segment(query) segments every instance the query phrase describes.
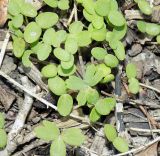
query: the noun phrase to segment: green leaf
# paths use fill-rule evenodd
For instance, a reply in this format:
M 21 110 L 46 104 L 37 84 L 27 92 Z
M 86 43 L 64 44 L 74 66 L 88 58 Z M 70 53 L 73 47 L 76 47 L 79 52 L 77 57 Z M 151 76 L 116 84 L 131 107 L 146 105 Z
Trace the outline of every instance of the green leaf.
M 49 56 L 52 50 L 51 46 L 47 44 L 43 43 L 42 43 L 38 45 L 36 53 L 39 60 L 42 61 L 46 60 Z
M 61 78 L 57 76 L 56 77 L 48 79 L 48 86 L 51 91 L 56 95 L 61 95 L 66 93 L 66 86 L 65 81 Z
M 74 64 L 71 68 L 67 69 L 64 69 L 60 64 L 58 67 L 58 73 L 60 76 L 67 77 L 73 75 L 76 71 L 76 67 Z
M 96 0 L 95 9 L 96 13 L 100 15 L 101 16 L 108 16 L 110 9 L 110 0 L 98 0 L 97 2 Z
M 83 3 L 82 4 L 86 11 L 90 14 L 95 14 L 95 9 L 94 11 L 95 3 L 93 0 L 83 0 Z
M 96 41 L 104 41 L 106 37 L 107 30 L 105 24 L 104 25 L 101 29 L 95 29 L 92 25 L 91 23 L 88 28 L 89 33 L 90 31 L 91 37 L 92 39 Z
M 97 90 L 96 89 L 88 88 L 87 90 L 87 94 L 86 98 L 88 103 L 90 104 L 94 104 L 98 101 L 99 97 L 99 94 Z
M 74 63 L 74 56 L 72 54 L 69 61 L 61 61 L 61 65 L 63 69 L 69 69 L 73 67 Z
M 60 48 L 56 48 L 55 50 L 54 48 L 54 53 L 55 57 L 62 61 L 70 61 L 71 57 L 71 54 L 64 50 L 65 49 Z
M 90 14 L 84 9 L 83 10 L 83 15 L 87 21 L 92 22 L 92 21 L 94 17 L 94 15 Z
M 122 25 L 124 26 L 118 27 L 114 27 L 113 31 L 114 37 L 118 40 L 119 40 L 123 39 L 126 34 L 127 30 L 127 24 Z
M 120 152 L 123 153 L 123 152 L 127 152 L 129 150 L 128 143 L 125 141 L 127 140 L 125 140 L 121 137 L 117 137 L 113 142 L 114 147 Z
M 137 21 L 137 26 L 139 30 L 140 31 L 144 33 L 146 32 L 146 22 L 142 21 Z
M 56 13 L 50 12 L 42 12 L 44 13 L 40 13 L 36 18 L 36 22 L 41 28 L 45 29 L 50 28 L 55 25 L 58 21 L 58 15 Z
M 18 13 L 19 15 L 21 11 L 19 6 L 17 2 L 17 0 L 10 0 L 8 4 L 8 13 L 14 16 L 18 15 Z
M 89 114 L 89 118 L 91 122 L 95 122 L 99 120 L 101 116 L 96 110 L 95 107 L 91 110 L 90 116 Z
M 14 16 L 12 20 L 13 26 L 16 28 L 20 28 L 23 24 L 23 15 L 19 14 L 15 16 Z
M 57 68 L 55 64 L 49 64 L 45 66 L 44 66 L 41 71 L 41 74 L 44 76 L 42 77 L 52 78 L 50 77 L 55 77 L 57 74 Z
M 77 102 L 78 102 L 78 106 L 84 106 L 86 104 L 87 100 L 87 96 L 86 89 L 81 89 L 78 94 L 76 98 Z
M 80 146 L 84 143 L 85 139 L 85 136 L 83 135 L 81 130 L 77 128 L 71 128 L 64 130 L 62 133 L 62 137 L 65 143 L 66 143 L 72 146 Z
M 103 48 L 99 47 L 96 47 L 92 49 L 91 52 L 92 56 L 98 60 L 103 60 L 107 54 L 107 50 Z
M 4 116 L 1 112 L 0 114 L 0 129 L 3 129 L 5 124 Z
M 152 36 L 157 36 L 160 32 L 160 26 L 158 24 L 150 23 L 146 23 L 146 33 Z
M 22 58 L 22 62 L 25 67 L 31 67 L 32 63 L 29 58 L 30 58 L 30 55 L 33 54 L 33 51 L 29 50 L 26 50 L 23 55 Z
M 50 149 L 50 156 L 66 156 L 66 146 L 62 138 L 59 136 L 56 140 L 52 142 Z
M 72 23 L 71 24 L 69 27 L 69 32 L 73 34 L 76 34 L 82 31 L 83 29 L 83 23 L 80 21 L 76 21 Z
M 156 38 L 157 43 L 160 44 L 160 36 L 159 34 Z
M 102 79 L 100 83 L 108 83 L 114 80 L 114 75 L 112 74 L 108 74 L 110 75 L 107 75 Z
M 127 64 L 126 71 L 126 72 L 128 79 L 133 78 L 135 78 L 137 76 L 137 72 L 136 67 L 134 64 L 131 63 Z
M 125 20 L 122 14 L 119 12 L 115 10 L 111 10 L 113 11 L 110 11 L 108 16 L 109 22 L 115 26 L 123 26 L 125 24 Z
M 53 41 L 52 45 L 55 47 L 60 47 L 60 44 L 64 42 L 65 42 L 66 38 L 67 38 L 67 34 L 66 31 L 62 30 L 57 31 L 52 37 L 53 37 L 52 43 Z
M 14 38 L 13 43 L 13 52 L 16 57 L 20 58 L 23 54 L 25 50 L 25 41 L 21 38 L 16 38 L 18 37 Z
M 93 77 L 95 74 L 96 70 L 96 66 L 93 64 L 88 64 L 86 67 L 86 71 L 84 77 L 84 81 L 89 84 L 91 84 Z
M 78 49 L 78 45 L 76 40 L 71 38 L 67 38 L 66 42 L 65 43 L 65 51 L 66 49 L 69 53 L 74 54 L 76 53 Z
M 95 14 L 93 20 L 92 18 L 92 23 L 95 28 L 97 29 L 101 29 L 104 25 L 104 21 L 103 17 L 96 15 Z
M 104 98 L 105 102 L 105 103 L 109 105 L 111 111 L 114 110 L 115 106 L 116 106 L 116 102 L 115 98 L 110 98 L 112 97 L 108 98 Z
M 50 28 L 46 30 L 43 36 L 43 42 L 46 44 L 51 45 L 55 42 L 52 41 L 54 40 L 53 37 L 55 34 L 55 30 L 52 28 Z
M 104 63 L 108 66 L 112 68 L 118 67 L 117 66 L 119 62 L 117 58 L 113 55 L 111 54 L 107 54 L 104 59 Z
M 5 147 L 7 144 L 7 135 L 4 129 L 0 129 L 0 149 Z
M 32 18 L 37 16 L 37 11 L 35 7 L 30 3 L 28 2 L 24 2 L 23 0 L 23 2 L 18 5 L 20 5 L 21 13 L 22 14 L 25 16 L 29 17 L 33 17 Z
M 137 94 L 138 93 L 140 88 L 138 80 L 134 78 L 130 78 L 129 81 L 129 91 L 133 94 Z
M 116 0 L 110 0 L 110 10 L 118 10 L 118 4 Z
M 58 8 L 62 10 L 66 10 L 69 9 L 69 0 L 60 0 L 58 3 Z
M 68 89 L 75 90 L 80 90 L 86 87 L 87 86 L 84 82 L 83 80 L 78 77 L 74 76 L 70 76 L 69 79 L 66 80 L 66 84 Z
M 47 5 L 53 8 L 56 8 L 58 5 L 58 1 L 56 0 L 43 0 Z
M 138 6 L 142 13 L 146 14 L 147 15 L 151 15 L 152 13 L 152 9 L 149 3 L 150 2 L 148 2 L 145 0 L 139 0 L 138 2 Z
M 24 38 L 26 42 L 31 43 L 36 42 L 40 37 L 42 32 L 41 28 L 36 24 L 38 23 L 32 22 L 28 24 L 24 30 Z
M 111 111 L 110 106 L 105 100 L 106 99 L 99 99 L 96 104 L 95 107 L 97 112 L 102 115 L 108 115 L 110 112 Z
M 58 128 L 54 122 L 52 122 L 44 120 L 42 123 L 42 125 L 37 126 L 34 130 L 35 133 L 37 137 L 46 141 L 51 141 L 57 139 L 60 134 L 59 128 Z
M 106 66 L 104 63 L 100 63 L 102 64 L 98 64 L 96 67 L 97 71 L 98 73 L 98 71 L 102 73 L 103 77 L 105 77 L 105 76 L 110 74 L 111 72 L 111 68 Z
M 104 127 L 104 131 L 105 135 L 110 142 L 112 142 L 116 139 L 118 135 L 116 130 L 113 125 L 109 124 L 106 124 Z
M 77 34 L 77 39 L 79 47 L 84 47 L 89 45 L 92 41 L 91 40 L 91 36 L 89 32 L 87 31 L 83 31 Z
M 122 42 L 118 41 L 117 43 L 117 47 L 114 51 L 115 54 L 117 58 L 121 61 L 123 61 L 125 59 L 126 55 L 125 54 L 125 50 L 124 46 Z
M 71 96 L 68 94 L 64 94 L 59 97 L 57 106 L 58 108 L 58 112 L 59 112 L 61 116 L 67 116 L 71 113 L 73 106 L 73 101 L 72 96 Z

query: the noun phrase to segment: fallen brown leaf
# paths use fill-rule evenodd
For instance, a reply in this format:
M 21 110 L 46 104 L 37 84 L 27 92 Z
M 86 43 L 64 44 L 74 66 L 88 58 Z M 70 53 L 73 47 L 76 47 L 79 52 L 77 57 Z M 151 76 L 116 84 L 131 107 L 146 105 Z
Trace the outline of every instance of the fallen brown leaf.
M 7 8 L 8 0 L 0 0 L 0 27 L 1 27 L 6 23 L 7 19 Z
M 135 155 L 136 156 L 158 156 L 157 148 L 158 144 L 158 142 L 157 142 L 153 144 L 147 148 Z

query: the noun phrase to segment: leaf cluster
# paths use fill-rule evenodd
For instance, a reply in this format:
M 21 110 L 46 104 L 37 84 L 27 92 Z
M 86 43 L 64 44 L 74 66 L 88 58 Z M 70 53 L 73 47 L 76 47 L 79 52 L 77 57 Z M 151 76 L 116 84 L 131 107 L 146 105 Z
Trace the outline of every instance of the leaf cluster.
M 53 122 L 48 121 L 44 120 L 41 125 L 40 125 L 34 129 L 34 131 L 37 137 L 46 141 L 51 141 L 50 154 L 50 156 L 56 156 L 54 155 L 61 156 L 66 156 L 66 145 L 75 146 L 80 146 L 84 143 L 85 139 L 85 136 L 83 135 L 81 130 L 77 128 L 71 128 L 64 130 L 61 133 L 60 131 L 56 124 Z

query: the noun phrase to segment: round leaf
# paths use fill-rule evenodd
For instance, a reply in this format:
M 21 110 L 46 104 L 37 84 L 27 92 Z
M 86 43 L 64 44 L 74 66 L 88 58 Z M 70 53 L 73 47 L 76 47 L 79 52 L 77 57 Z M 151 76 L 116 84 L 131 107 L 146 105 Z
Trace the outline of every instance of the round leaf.
M 67 35 L 66 31 L 62 30 L 57 31 L 52 37 L 54 39 L 52 41 L 52 45 L 55 47 L 60 47 L 60 44 L 64 42 L 66 40 L 67 36 Z
M 122 14 L 119 12 L 115 10 L 111 10 L 113 11 L 110 11 L 108 16 L 109 22 L 113 24 L 115 26 L 123 26 L 125 24 L 125 20 Z
M 36 18 L 36 22 L 41 28 L 46 29 L 51 27 L 57 23 L 58 21 L 58 15 L 56 13 L 50 12 L 43 12 L 45 13 L 40 13 Z
M 104 132 L 107 138 L 110 142 L 113 142 L 117 137 L 117 132 L 113 125 L 109 124 L 106 124 L 104 127 Z
M 53 39 L 54 41 L 53 37 L 55 34 L 55 30 L 52 28 L 50 28 L 46 30 L 43 36 L 43 41 L 45 44 L 52 45 L 53 43 Z
M 110 8 L 110 0 L 98 0 L 97 2 L 96 0 L 95 9 L 96 13 L 100 15 L 101 16 L 107 16 L 109 14 Z
M 31 43 L 35 42 L 40 38 L 42 30 L 41 29 L 35 22 L 30 22 L 32 23 L 29 23 L 26 27 L 24 31 L 24 38 L 26 42 Z
M 150 23 L 146 23 L 146 33 L 152 36 L 157 36 L 160 32 L 160 26 L 158 24 Z
M 122 139 L 124 138 L 118 137 L 113 141 L 114 148 L 115 147 L 119 152 L 124 153 L 122 152 L 127 152 L 129 150 L 128 143 L 127 144 L 126 140 Z
M 53 8 L 56 8 L 58 5 L 58 1 L 56 0 L 43 0 L 47 5 Z
M 106 76 L 101 80 L 100 84 L 101 83 L 108 83 L 114 80 L 114 75 L 112 74 L 110 74 Z
M 160 36 L 159 34 L 156 38 L 157 43 L 160 44 Z
M 86 89 L 81 89 L 83 90 L 80 90 L 76 98 L 77 102 L 78 102 L 78 106 L 84 106 L 85 105 L 87 101 L 87 97 L 85 96 L 87 96 L 86 91 Z
M 80 21 L 75 21 L 77 22 L 73 22 L 69 27 L 69 32 L 73 34 L 76 34 L 82 31 L 83 29 L 83 23 Z
M 145 0 L 139 0 L 138 2 L 138 6 L 142 13 L 146 14 L 147 15 L 151 15 L 152 13 L 152 9 L 149 3 L 150 2 L 148 2 Z
M 13 16 L 12 22 L 14 27 L 16 28 L 20 28 L 22 26 L 23 22 L 23 15 L 20 14 L 16 15 L 14 18 Z
M 126 72 L 127 76 L 130 80 L 130 78 L 135 78 L 137 76 L 137 72 L 136 67 L 134 64 L 130 63 L 128 65 L 127 63 Z
M 93 20 L 92 18 L 92 23 L 95 28 L 97 29 L 101 29 L 103 26 L 104 25 L 104 21 L 103 17 L 96 15 L 95 14 Z
M 100 119 L 101 115 L 96 111 L 95 107 L 91 110 L 91 114 L 90 112 L 89 118 L 91 122 L 95 122 Z
M 27 2 L 24 2 L 20 4 L 21 13 L 25 16 L 29 17 L 33 17 L 32 18 L 37 16 L 37 10 L 36 9 L 31 3 Z
M 65 51 L 66 49 L 69 53 L 74 54 L 77 52 L 78 48 L 78 46 L 77 41 L 71 38 L 67 38 L 66 42 L 65 43 Z
M 112 68 L 117 67 L 117 66 L 119 62 L 117 58 L 113 55 L 111 54 L 107 54 L 104 59 L 104 63 L 108 66 Z
M 85 140 L 85 136 L 83 135 L 81 130 L 77 128 L 70 128 L 68 129 L 63 131 L 62 133 L 62 137 L 65 143 L 66 143 L 72 146 L 81 146 Z
M 16 15 L 20 14 L 21 11 L 19 6 L 16 0 L 10 0 L 8 4 L 8 13 L 14 16 L 16 16 Z
M 108 103 L 106 103 L 105 99 L 99 99 L 96 104 L 95 107 L 97 112 L 102 115 L 108 115 L 110 112 L 111 111 L 110 106 Z
M 92 21 L 94 17 L 94 15 L 90 14 L 84 9 L 83 10 L 83 15 L 87 21 L 92 22 Z
M 137 94 L 138 93 L 140 88 L 138 80 L 134 78 L 130 78 L 132 79 L 129 79 L 129 91 L 133 94 Z
M 45 77 L 49 78 L 54 77 L 57 75 L 57 68 L 55 64 L 49 64 L 45 66 L 44 66 L 41 71 L 41 74 Z
M 62 10 L 66 10 L 69 9 L 69 0 L 60 0 L 58 3 L 58 8 Z
M 57 103 L 58 111 L 59 112 L 61 116 L 66 116 L 70 114 L 72 110 L 73 106 L 73 101 L 72 96 L 71 96 L 68 94 L 63 94 L 63 96 L 62 94 L 58 100 L 58 105 Z
M 48 79 L 48 86 L 51 91 L 56 95 L 61 95 L 66 93 L 66 86 L 65 81 L 61 78 L 57 76 L 56 77 Z
M 90 14 L 95 14 L 95 12 L 94 8 L 95 4 L 93 0 L 83 0 L 83 3 L 82 4 L 86 11 Z
M 62 61 L 70 61 L 71 57 L 71 54 L 64 50 L 65 49 L 60 48 L 56 48 L 55 50 L 54 48 L 54 53 L 55 57 Z
M 91 52 L 92 56 L 98 60 L 103 60 L 107 54 L 107 52 L 104 48 L 98 47 L 94 47 L 96 48 L 93 48 Z
M 87 90 L 87 94 L 86 98 L 88 103 L 90 104 L 94 104 L 98 101 L 99 97 L 99 94 L 97 90 L 95 89 L 90 88 L 88 89 Z
M 14 38 L 13 43 L 13 52 L 16 57 L 20 58 L 23 54 L 25 50 L 25 41 L 21 38 Z
M 37 48 L 36 53 L 39 60 L 42 61 L 46 60 L 49 56 L 52 50 L 51 46 L 47 44 L 43 43 L 42 43 L 38 45 Z
M 142 21 L 137 21 L 137 26 L 139 30 L 140 31 L 144 33 L 146 32 L 146 22 Z
M 61 76 L 65 77 L 73 75 L 76 71 L 76 67 L 74 64 L 71 68 L 67 69 L 63 69 L 63 68 L 60 64 L 58 67 L 58 74 Z
M 69 61 L 61 61 L 61 65 L 63 69 L 71 69 L 69 68 L 73 67 L 74 63 L 74 56 L 72 54 L 71 57 Z

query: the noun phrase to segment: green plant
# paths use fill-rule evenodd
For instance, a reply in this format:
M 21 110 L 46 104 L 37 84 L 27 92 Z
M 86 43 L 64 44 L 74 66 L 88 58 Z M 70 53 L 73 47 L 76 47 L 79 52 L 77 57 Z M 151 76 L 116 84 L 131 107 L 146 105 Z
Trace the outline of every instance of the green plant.
M 66 143 L 67 145 L 76 146 L 80 146 L 84 143 L 85 139 L 85 137 L 82 133 L 80 129 L 76 128 L 71 128 L 64 130 L 61 132 L 54 122 L 52 122 L 44 120 L 41 125 L 40 125 L 34 129 L 34 131 L 37 137 L 46 141 L 51 141 L 50 154 L 50 156 L 56 156 L 54 155 L 61 156 L 66 156 Z
M 128 144 L 124 138 L 120 137 L 119 138 L 116 130 L 113 125 L 109 124 L 106 124 L 104 127 L 104 131 L 105 135 L 109 141 L 113 143 L 114 146 L 118 151 L 123 152 L 127 152 L 129 149 Z
M 51 92 L 59 98 L 57 104 L 58 111 L 61 116 L 68 116 L 72 111 L 74 98 L 76 99 L 79 107 L 87 106 L 90 110 L 89 118 L 93 123 L 100 119 L 102 115 L 109 115 L 111 111 L 113 111 L 116 104 L 115 98 L 106 98 L 101 95 L 98 90 L 99 84 L 107 84 L 114 80 L 114 76 L 112 72 L 118 65 L 122 61 L 125 59 L 125 48 L 121 40 L 124 38 L 127 31 L 127 24 L 123 15 L 118 9 L 118 4 L 116 0 L 77 0 L 78 5 L 82 5 L 83 11 L 84 21 L 74 21 L 66 28 L 59 28 L 59 21 L 62 21 L 62 17 L 65 10 L 69 9 L 69 0 L 44 0 L 45 4 L 52 8 L 58 8 L 60 13 L 58 14 L 51 12 L 37 12 L 36 8 L 24 0 L 10 0 L 8 10 L 10 18 L 8 25 L 9 29 L 12 33 L 13 45 L 13 52 L 16 57 L 22 60 L 23 65 L 27 67 L 32 67 L 32 62 L 30 59 L 31 56 L 38 59 L 38 62 L 43 64 L 43 60 L 49 63 L 41 68 L 41 72 L 43 77 L 48 80 L 48 86 Z M 51 156 L 54 152 L 60 155 L 65 155 L 65 146 L 64 142 L 71 145 L 75 145 L 80 146 L 67 139 L 69 132 L 65 135 L 59 135 L 60 133 L 54 124 L 44 121 L 42 126 L 36 129 L 37 136 L 43 139 L 54 140 L 51 147 Z M 84 66 L 84 70 L 83 75 L 79 76 L 76 75 L 76 71 L 79 69 L 77 56 L 84 48 L 89 48 L 94 41 L 95 41 L 100 45 L 92 48 L 91 52 L 87 51 L 84 55 L 91 60 L 92 56 L 95 60 L 95 64 L 87 60 L 87 62 Z M 108 51 L 100 46 L 103 41 L 112 49 Z M 73 129 L 73 134 L 81 136 L 78 129 Z M 44 137 L 41 130 L 46 130 L 48 133 Z M 76 97 L 69 92 L 71 91 L 77 93 Z M 55 131 L 52 136 L 51 130 Z M 63 150 L 59 149 L 61 145 Z
M 4 148 L 6 146 L 7 142 L 7 134 L 4 128 L 4 126 L 5 122 L 4 117 L 2 113 L 0 113 L 0 149 Z
M 128 79 L 129 85 L 129 91 L 134 94 L 137 94 L 138 93 L 140 88 L 139 83 L 140 82 L 136 79 L 137 73 L 136 66 L 134 64 L 130 63 L 128 64 L 127 65 L 126 70 L 126 74 Z

